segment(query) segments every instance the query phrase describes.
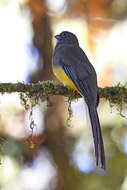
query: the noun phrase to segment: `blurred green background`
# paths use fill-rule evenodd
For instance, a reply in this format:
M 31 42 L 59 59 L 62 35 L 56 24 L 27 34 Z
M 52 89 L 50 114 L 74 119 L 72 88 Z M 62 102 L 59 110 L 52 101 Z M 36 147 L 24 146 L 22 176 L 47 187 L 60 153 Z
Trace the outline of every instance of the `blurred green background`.
M 68 115 L 68 104 L 64 97 L 56 96 L 49 97 L 52 106 L 49 106 L 40 100 L 39 105 L 33 108 L 33 116 L 30 117 L 31 110 L 25 111 L 21 105 L 18 93 L 0 95 L 0 173 L 0 190 L 85 190 L 127 190 L 127 121 L 126 116 L 127 110 L 125 105 L 122 113 L 125 117 L 120 116 L 118 108 L 106 101 L 101 99 L 98 111 L 102 128 L 107 164 L 107 171 L 105 172 L 96 167 L 91 129 L 86 127 L 86 120 L 83 99 L 79 99 L 72 103 L 73 116 L 71 120 L 71 127 L 66 126 L 66 122 Z M 52 72 L 52 55 L 55 42 L 54 35 L 66 30 L 75 33 L 79 40 L 80 45 L 85 52 L 94 66 L 97 73 L 99 87 L 102 87 L 115 85 L 119 82 L 126 85 L 127 76 L 127 0 L 0 0 L 0 61 L 1 65 L 0 74 L 0 82 L 15 82 L 19 81 L 32 82 L 36 82 L 44 80 L 53 80 L 59 83 Z M 30 127 L 30 122 L 33 118 L 36 124 L 32 130 Z

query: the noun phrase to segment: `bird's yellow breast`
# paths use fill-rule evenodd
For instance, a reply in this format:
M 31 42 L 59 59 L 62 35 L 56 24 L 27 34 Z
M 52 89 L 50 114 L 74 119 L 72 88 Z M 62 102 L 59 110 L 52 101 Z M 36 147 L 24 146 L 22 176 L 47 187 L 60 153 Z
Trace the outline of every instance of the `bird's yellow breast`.
M 59 80 L 65 85 L 68 86 L 73 89 L 79 92 L 79 91 L 74 84 L 70 78 L 69 78 L 61 67 L 57 68 L 59 67 L 57 67 L 53 69 L 54 73 Z

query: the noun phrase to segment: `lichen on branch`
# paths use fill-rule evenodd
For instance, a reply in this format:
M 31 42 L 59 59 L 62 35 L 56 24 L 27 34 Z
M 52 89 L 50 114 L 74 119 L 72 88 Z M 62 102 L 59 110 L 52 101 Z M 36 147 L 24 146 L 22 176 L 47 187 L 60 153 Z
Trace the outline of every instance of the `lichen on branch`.
M 45 100 L 48 96 L 57 95 L 61 95 L 70 98 L 71 100 L 76 99 L 82 97 L 77 92 L 66 87 L 62 85 L 56 83 L 52 81 L 41 81 L 43 82 L 25 84 L 24 82 L 12 83 L 0 83 L 0 91 L 2 94 L 5 93 L 19 92 L 20 94 L 21 99 L 25 102 L 25 100 L 30 98 L 34 103 L 33 102 L 32 106 L 37 103 L 39 99 Z M 125 85 L 121 85 L 120 82 L 118 85 L 111 87 L 99 88 L 100 94 L 100 98 L 104 98 L 110 102 L 111 104 L 115 104 L 118 106 L 122 106 L 123 104 L 127 104 L 127 89 Z M 25 94 L 24 96 L 22 95 Z

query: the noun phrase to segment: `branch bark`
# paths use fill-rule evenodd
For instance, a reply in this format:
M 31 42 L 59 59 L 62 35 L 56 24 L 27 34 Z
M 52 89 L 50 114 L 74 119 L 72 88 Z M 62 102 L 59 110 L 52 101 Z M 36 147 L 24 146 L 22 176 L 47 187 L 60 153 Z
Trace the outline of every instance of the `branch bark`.
M 62 85 L 54 83 L 53 81 L 42 81 L 44 82 L 32 83 L 27 84 L 19 82 L 17 83 L 0 83 L 0 91 L 2 94 L 5 93 L 11 93 L 15 92 L 24 93 L 28 93 L 32 98 L 32 96 L 36 96 L 36 94 L 40 95 L 41 99 L 43 96 L 46 97 L 56 95 L 60 95 L 62 96 L 69 97 L 73 100 L 74 99 L 81 98 L 81 95 L 74 91 Z M 127 90 L 126 86 L 118 84 L 118 85 L 111 87 L 109 87 L 99 88 L 100 93 L 100 98 L 105 98 L 107 101 L 108 99 L 110 103 L 115 104 L 121 105 L 123 104 L 127 104 Z

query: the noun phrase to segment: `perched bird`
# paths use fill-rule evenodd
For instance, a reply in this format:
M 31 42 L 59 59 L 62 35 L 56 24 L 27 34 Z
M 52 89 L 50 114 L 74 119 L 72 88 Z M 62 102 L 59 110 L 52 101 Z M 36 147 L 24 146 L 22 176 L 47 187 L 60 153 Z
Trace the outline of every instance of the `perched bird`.
M 58 40 L 57 41 L 56 46 L 54 50 L 53 59 L 53 70 L 58 79 L 64 84 L 77 91 L 83 96 L 87 106 L 91 125 L 92 126 L 92 130 L 94 142 L 95 151 L 96 163 L 97 167 L 101 163 L 101 168 L 106 169 L 105 156 L 103 141 L 101 131 L 99 119 L 97 111 L 97 107 L 99 103 L 99 91 L 97 85 L 97 78 L 95 70 L 83 50 L 80 48 L 77 37 L 72 33 L 67 31 L 65 31 L 54 37 Z

